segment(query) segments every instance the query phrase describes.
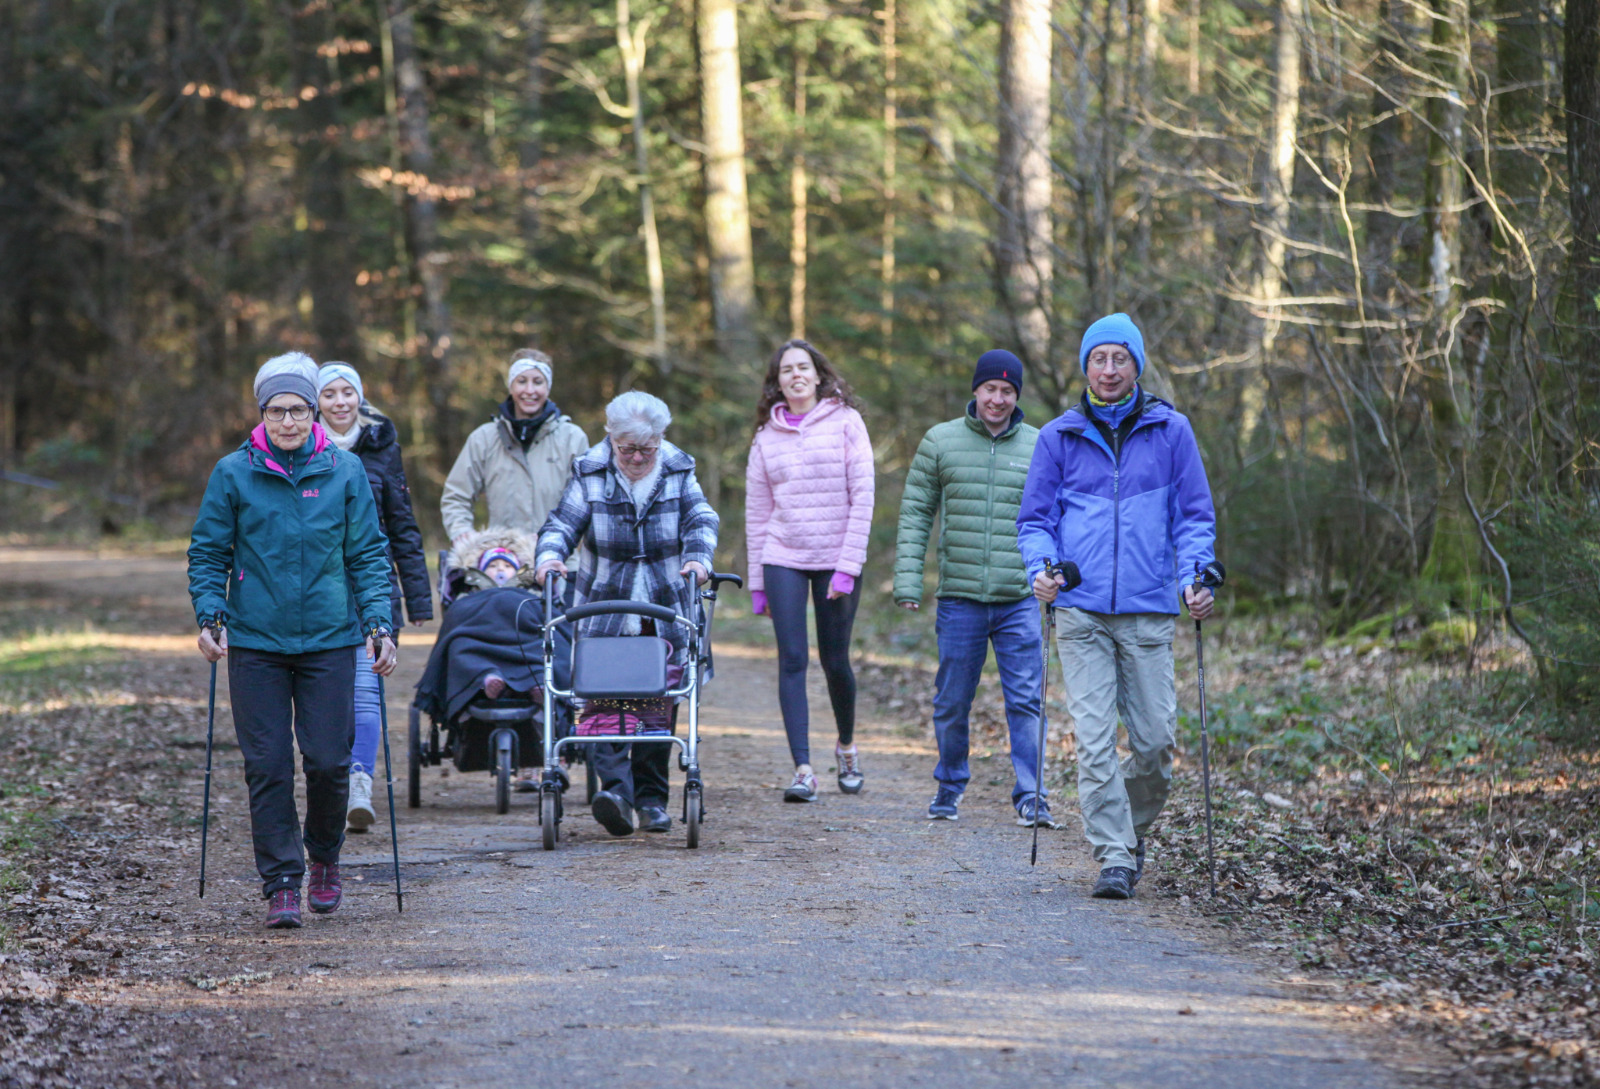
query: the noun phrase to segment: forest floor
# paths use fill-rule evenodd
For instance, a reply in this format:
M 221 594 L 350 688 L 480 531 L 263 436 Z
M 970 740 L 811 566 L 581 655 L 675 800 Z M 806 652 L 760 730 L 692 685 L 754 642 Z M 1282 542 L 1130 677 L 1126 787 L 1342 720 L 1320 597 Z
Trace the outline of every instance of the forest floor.
M 1479 991 L 1437 998 L 1431 946 L 1416 942 L 1416 906 L 1399 917 L 1357 911 L 1325 940 L 1290 909 L 1326 873 L 1344 905 L 1397 896 L 1368 871 L 1387 871 L 1369 842 L 1345 862 L 1293 862 L 1384 827 L 1383 819 L 1291 781 L 1280 798 L 1225 758 L 1219 786 L 1223 898 L 1212 902 L 1197 883 L 1198 835 L 1187 767 L 1139 900 L 1111 905 L 1086 898 L 1093 872 L 1074 824 L 1042 838 L 1040 865 L 1027 866 L 1028 833 L 1011 824 L 1004 742 L 980 745 L 960 823 L 926 822 L 932 756 L 919 666 L 868 653 L 861 733 L 869 787 L 855 799 L 836 794 L 827 775 L 820 805 L 783 806 L 785 754 L 769 650 L 728 640 L 705 705 L 710 819 L 701 851 L 685 851 L 682 832 L 615 840 L 596 827 L 574 794 L 558 852 L 543 852 L 531 795 L 497 818 L 488 777 L 428 769 L 422 810 L 399 810 L 407 911 L 395 915 L 386 820 L 346 845 L 346 905 L 297 932 L 267 932 L 249 850 L 248 816 L 222 675 L 208 898 L 195 899 L 206 670 L 194 649 L 179 557 L 102 555 L 0 548 L 0 1040 L 0 1086 L 291 1085 L 465 1086 L 543 1083 L 581 1068 L 598 1083 L 801 1085 L 971 1085 L 1357 1087 L 1458 1083 L 1463 1063 L 1496 1085 L 1536 1078 L 1550 1049 L 1496 1039 L 1451 1053 L 1477 1026 Z M 427 629 L 404 644 L 402 672 L 389 683 L 393 737 L 402 737 L 405 703 L 431 638 Z M 1532 998 L 1528 942 L 1502 954 L 1513 994 Z M 1222 699 L 1223 734 L 1248 733 L 1238 708 Z M 1395 931 L 1386 960 L 1374 960 L 1384 925 Z M 1387 847 L 1405 860 L 1410 839 L 1391 834 Z M 978 723 L 995 718 L 994 696 L 985 691 Z

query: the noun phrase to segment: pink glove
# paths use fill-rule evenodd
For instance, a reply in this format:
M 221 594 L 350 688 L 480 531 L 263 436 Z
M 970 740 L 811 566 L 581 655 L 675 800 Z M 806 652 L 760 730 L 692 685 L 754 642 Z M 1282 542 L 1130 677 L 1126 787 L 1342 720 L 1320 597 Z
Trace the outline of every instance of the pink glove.
M 767 596 L 764 591 L 758 590 L 751 590 L 752 611 L 753 615 L 764 615 L 767 611 Z
M 855 589 L 855 577 L 840 571 L 834 571 L 830 581 L 830 590 L 843 595 L 849 595 Z

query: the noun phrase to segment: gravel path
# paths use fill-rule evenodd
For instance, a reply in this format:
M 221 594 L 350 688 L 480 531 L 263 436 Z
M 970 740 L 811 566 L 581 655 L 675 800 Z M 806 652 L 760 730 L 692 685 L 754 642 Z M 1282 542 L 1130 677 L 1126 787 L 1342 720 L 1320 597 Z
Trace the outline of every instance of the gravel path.
M 248 849 L 248 820 L 236 749 L 221 750 L 214 812 L 211 895 L 201 904 L 179 884 L 163 919 L 144 923 L 132 911 L 150 904 L 119 895 L 105 905 L 130 929 L 162 936 L 164 975 L 119 998 L 159 1017 L 195 1024 L 244 1084 L 439 1087 L 543 1084 L 550 1081 L 655 1086 L 914 1086 L 1361 1087 L 1407 1084 L 1371 1056 L 1389 1044 L 1295 994 L 1259 965 L 1219 951 L 1221 938 L 1151 903 L 1106 904 L 1086 898 L 1092 874 L 1076 828 L 1044 836 L 1039 867 L 1027 866 L 1028 832 L 1012 825 L 1006 788 L 978 775 L 957 824 L 924 820 L 933 754 L 923 728 L 866 716 L 859 730 L 868 786 L 860 797 L 841 796 L 825 774 L 823 800 L 812 806 L 783 805 L 785 746 L 775 704 L 775 664 L 765 650 L 723 647 L 704 708 L 709 820 L 701 850 L 686 850 L 682 832 L 615 840 L 592 821 L 574 789 L 558 852 L 540 850 L 534 795 L 516 795 L 510 815 L 495 816 L 489 776 L 425 771 L 422 810 L 399 810 L 407 911 L 394 914 L 386 818 L 346 847 L 346 906 L 294 933 L 266 933 Z M 410 638 L 388 699 L 395 756 L 402 760 L 407 694 L 425 659 L 427 636 Z M 180 561 L 142 562 L 138 586 L 182 589 Z M 94 570 L 64 563 L 59 577 L 82 584 Z M 29 567 L 33 581 L 54 581 L 44 558 Z M 171 861 L 175 875 L 196 860 L 185 850 Z M 206 992 L 188 982 L 201 976 L 225 982 Z M 192 679 L 202 697 L 204 669 L 195 655 Z M 827 714 L 819 683 L 812 707 Z

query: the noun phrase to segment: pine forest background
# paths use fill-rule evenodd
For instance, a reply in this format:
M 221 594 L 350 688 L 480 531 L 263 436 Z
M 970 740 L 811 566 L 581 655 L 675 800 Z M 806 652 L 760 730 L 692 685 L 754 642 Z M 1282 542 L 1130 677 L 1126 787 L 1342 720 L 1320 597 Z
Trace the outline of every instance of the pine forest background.
M 749 0 L 422 0 L 5 0 L 0 5 L 0 486 L 7 530 L 164 525 L 181 532 L 211 463 L 252 421 L 248 379 L 263 359 L 293 346 L 361 367 L 372 403 L 397 418 L 424 527 L 437 538 L 437 492 L 462 438 L 493 410 L 510 350 L 538 345 L 556 359 L 555 399 L 597 438 L 604 401 L 631 386 L 662 395 L 724 521 L 727 561 L 739 563 L 743 468 L 761 367 L 776 342 L 802 332 L 832 357 L 864 397 L 881 473 L 875 567 L 886 576 L 900 480 L 923 429 L 962 410 L 973 358 L 991 345 L 1013 347 L 1030 367 L 1024 406 L 1039 424 L 1078 397 L 1077 339 L 1087 321 L 1116 308 L 1136 316 L 1151 348 L 1149 384 L 1195 418 L 1215 492 L 1238 609 L 1307 609 L 1325 631 L 1444 629 L 1477 646 L 1497 637 L 1528 644 L 1557 695 L 1586 700 L 1600 652 L 1600 462 L 1600 0 L 992 0 Z

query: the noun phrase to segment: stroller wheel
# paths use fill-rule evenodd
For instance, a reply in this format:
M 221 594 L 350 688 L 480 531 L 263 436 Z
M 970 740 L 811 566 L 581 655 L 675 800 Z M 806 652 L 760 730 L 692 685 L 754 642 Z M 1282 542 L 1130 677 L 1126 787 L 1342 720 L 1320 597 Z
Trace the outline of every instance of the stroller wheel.
M 699 848 L 702 816 L 702 800 L 700 788 L 691 788 L 685 791 L 684 818 L 687 835 L 687 845 L 690 850 Z
M 408 808 L 419 808 L 421 804 L 421 770 L 423 759 L 420 724 L 420 709 L 413 705 L 410 710 L 408 740 Z
M 543 848 L 548 851 L 556 850 L 558 835 L 558 814 L 559 798 L 556 792 L 548 790 L 541 791 L 540 820 L 542 830 Z
M 496 772 L 496 812 L 503 815 L 509 811 L 512 776 L 510 748 L 503 748 L 497 753 Z

